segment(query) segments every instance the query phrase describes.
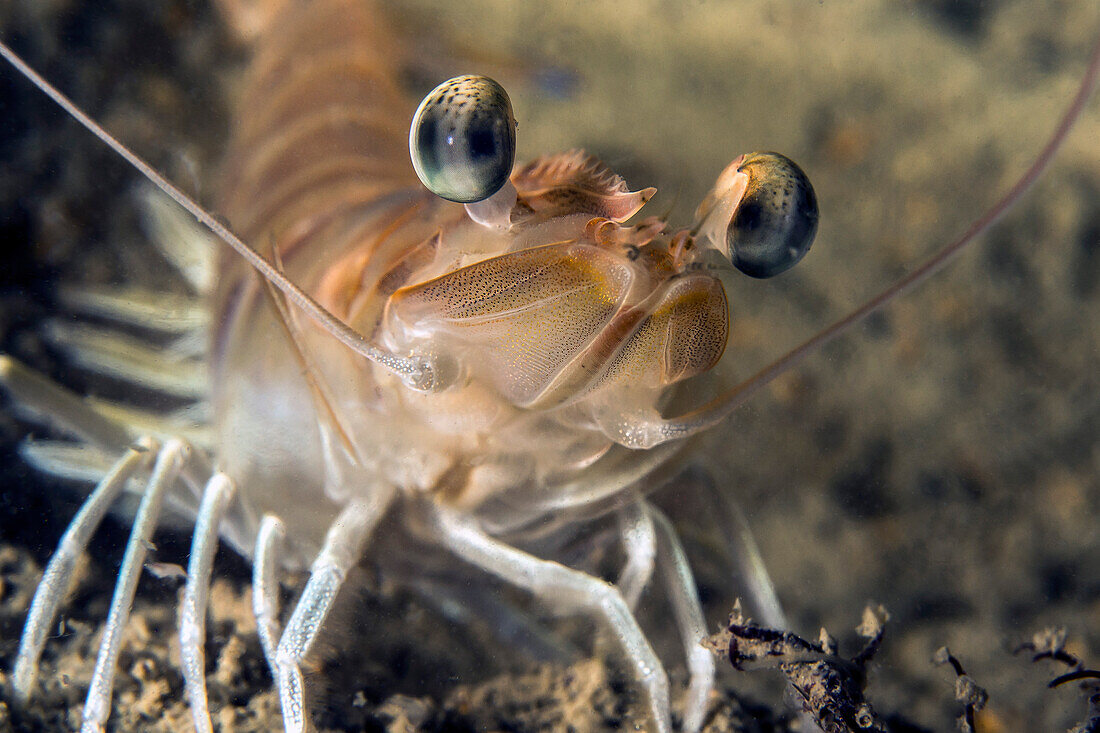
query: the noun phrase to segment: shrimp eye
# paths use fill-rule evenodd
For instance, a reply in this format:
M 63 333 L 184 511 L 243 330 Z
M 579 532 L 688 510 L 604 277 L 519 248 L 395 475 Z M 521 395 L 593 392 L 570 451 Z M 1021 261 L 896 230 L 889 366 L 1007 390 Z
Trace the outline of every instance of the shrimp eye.
M 416 173 L 426 187 L 440 197 L 460 203 L 471 203 L 483 200 L 500 190 L 508 180 L 514 163 L 516 146 L 515 121 L 509 97 L 501 85 L 488 77 L 469 75 L 452 78 L 437 86 L 422 101 L 412 120 L 409 142 L 411 159 Z
M 815 192 L 806 174 L 793 161 L 778 153 L 764 152 L 747 154 L 737 170 L 748 175 L 747 187 L 735 212 L 726 229 L 726 237 L 732 262 L 742 272 L 752 277 L 767 278 L 780 274 L 793 266 L 808 252 L 815 236 L 818 222 L 818 210 Z

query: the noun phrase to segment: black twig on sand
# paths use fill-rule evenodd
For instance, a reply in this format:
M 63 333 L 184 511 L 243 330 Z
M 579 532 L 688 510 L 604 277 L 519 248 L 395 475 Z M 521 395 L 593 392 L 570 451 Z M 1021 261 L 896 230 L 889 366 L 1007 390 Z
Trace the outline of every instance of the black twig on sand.
M 1051 659 L 1062 663 L 1072 668 L 1081 668 L 1082 662 L 1064 649 L 1068 636 L 1064 627 L 1050 627 L 1035 633 L 1029 641 L 1023 643 L 1016 647 L 1013 653 L 1030 652 L 1032 656 L 1032 661 L 1037 662 L 1043 659 Z
M 958 720 L 959 728 L 964 733 L 974 733 L 976 729 L 975 724 L 975 713 L 983 708 L 988 700 L 988 693 L 967 674 L 958 659 L 952 655 L 948 648 L 944 646 L 937 650 L 933 657 L 933 661 L 939 665 L 949 664 L 953 669 L 956 675 L 955 686 L 955 700 L 963 704 L 964 709 Z
M 1082 690 L 1088 697 L 1088 707 L 1084 721 L 1070 729 L 1067 733 L 1100 733 L 1100 670 L 1086 669 L 1082 660 L 1065 650 L 1067 635 L 1065 628 L 1058 627 L 1044 629 L 1034 634 L 1031 639 L 1015 648 L 1014 653 L 1028 652 L 1032 653 L 1032 663 L 1045 659 L 1050 659 L 1070 667 L 1070 671 L 1056 677 L 1048 683 L 1048 688 L 1054 688 L 1070 682 L 1080 681 Z
M 809 642 L 790 632 L 758 626 L 744 617 L 738 602 L 730 618 L 727 630 L 707 638 L 705 645 L 720 656 L 727 658 L 735 669 L 742 670 L 767 668 L 779 670 L 786 678 L 807 712 L 825 733 L 853 733 L 859 731 L 870 731 L 883 733 L 887 730 L 864 697 L 863 690 L 866 683 L 866 666 L 879 647 L 888 615 L 883 607 L 867 606 L 857 632 L 868 641 L 862 650 L 849 660 L 838 656 L 837 641 L 822 628 L 817 642 Z

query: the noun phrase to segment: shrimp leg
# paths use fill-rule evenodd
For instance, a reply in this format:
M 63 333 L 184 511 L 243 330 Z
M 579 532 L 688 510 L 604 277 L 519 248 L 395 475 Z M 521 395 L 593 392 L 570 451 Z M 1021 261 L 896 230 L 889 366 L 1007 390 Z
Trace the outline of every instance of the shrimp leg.
M 252 606 L 262 648 L 273 678 L 277 678 L 276 651 L 280 630 L 278 621 L 279 611 L 278 583 L 276 577 L 281 551 L 285 543 L 286 529 L 281 519 L 270 514 L 263 517 L 255 544 L 253 567 L 253 591 Z
M 218 542 L 218 528 L 236 491 L 235 485 L 225 474 L 218 472 L 206 484 L 195 526 L 187 572 L 187 579 L 180 608 L 179 631 L 182 670 L 186 694 L 197 733 L 205 733 L 212 731 L 205 680 L 205 656 L 204 652 L 207 600 L 211 579 L 213 561 Z
M 175 482 L 192 450 L 187 444 L 177 439 L 168 439 L 160 452 L 135 517 L 107 618 L 83 712 L 81 733 L 94 733 L 101 731 L 110 711 L 111 696 L 122 639 L 122 633 L 129 616 L 150 539 L 157 523 L 165 495 Z
M 49 563 L 37 588 L 23 631 L 13 673 L 15 696 L 24 703 L 29 699 L 37 676 L 38 662 L 44 646 L 49 628 L 71 583 L 76 563 L 111 506 L 122 492 L 128 480 L 150 460 L 157 447 L 153 441 L 144 439 L 127 451 L 93 490 L 69 525 Z
M 633 502 L 620 510 L 618 515 L 621 539 L 627 558 L 616 583 L 628 606 L 631 610 L 635 609 L 642 592 L 650 580 L 654 569 L 657 541 L 652 519 L 649 513 L 643 509 L 639 502 Z
M 669 689 L 667 676 L 658 658 L 642 632 L 621 593 L 616 587 L 600 579 L 557 563 L 540 559 L 506 544 L 484 533 L 469 520 L 443 507 L 436 506 L 428 509 L 433 524 L 438 533 L 440 543 L 459 557 L 517 586 L 531 591 L 538 599 L 559 610 L 588 613 L 601 620 L 613 633 L 633 668 L 635 678 L 645 691 L 656 728 L 663 733 L 670 731 Z
M 705 621 L 694 577 L 680 541 L 669 519 L 652 504 L 645 502 L 643 508 L 657 530 L 657 564 L 668 593 L 683 645 L 690 677 L 682 725 L 683 731 L 692 732 L 700 730 L 706 710 L 707 698 L 715 682 L 715 656 L 700 643 L 707 634 Z
M 747 605 L 747 612 L 761 623 L 772 628 L 789 628 L 788 622 L 765 564 L 746 517 L 738 502 L 718 485 L 709 473 L 705 471 L 703 496 L 707 509 L 716 520 L 720 538 L 724 541 L 726 555 L 734 571 L 730 579 L 732 586 L 741 589 L 742 599 Z
M 312 565 L 310 577 L 280 639 L 275 655 L 276 673 L 285 731 L 306 731 L 309 717 L 304 696 L 304 681 L 300 665 L 310 650 L 348 573 L 360 558 L 366 541 L 388 507 L 395 492 L 391 489 L 370 492 L 368 498 L 351 502 L 340 513 L 329 528 L 323 547 Z

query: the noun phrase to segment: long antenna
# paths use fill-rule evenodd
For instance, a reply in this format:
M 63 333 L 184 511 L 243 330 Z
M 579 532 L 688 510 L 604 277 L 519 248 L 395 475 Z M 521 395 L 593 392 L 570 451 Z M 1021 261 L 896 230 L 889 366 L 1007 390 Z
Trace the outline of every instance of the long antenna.
M 851 329 L 864 319 L 901 295 L 917 287 L 952 261 L 964 248 L 996 222 L 1024 196 L 1047 169 L 1063 145 L 1069 133 L 1083 112 L 1100 76 L 1100 35 L 1091 52 L 1086 70 L 1075 94 L 1050 138 L 1027 170 L 1005 194 L 958 237 L 930 256 L 914 270 L 834 323 L 821 330 L 738 385 L 690 412 L 651 424 L 646 431 L 648 441 L 660 442 L 689 435 L 718 423 L 763 387 L 788 370 L 798 365 L 809 355 Z
M 151 166 L 84 113 L 67 97 L 41 76 L 0 40 L 0 54 L 23 75 L 78 122 L 128 162 L 159 189 L 188 211 L 203 225 L 242 256 L 259 274 L 282 292 L 286 297 L 344 345 L 366 358 L 396 373 L 414 389 L 429 390 L 435 386 L 434 372 L 428 360 L 408 359 L 378 348 L 304 292 L 258 252 L 219 222 L 200 205 L 161 175 Z
M 1100 74 L 1100 40 L 1098 36 L 1078 90 L 1051 137 L 1028 169 L 1004 195 L 957 238 L 932 255 L 913 271 L 837 321 L 817 333 L 730 390 L 688 413 L 630 430 L 635 435 L 646 434 L 641 443 L 650 445 L 685 436 L 714 425 L 777 377 L 799 364 L 813 352 L 850 330 L 868 316 L 937 273 L 977 237 L 998 220 L 1025 195 L 1048 168 L 1084 109 Z M 378 348 L 332 314 L 289 280 L 274 266 L 85 114 L 0 41 L 0 54 L 76 120 L 135 167 L 150 181 L 191 213 L 201 223 L 245 258 L 254 268 L 333 336 L 357 353 L 395 372 L 414 388 L 425 390 L 433 388 L 435 380 L 431 362 L 404 358 Z

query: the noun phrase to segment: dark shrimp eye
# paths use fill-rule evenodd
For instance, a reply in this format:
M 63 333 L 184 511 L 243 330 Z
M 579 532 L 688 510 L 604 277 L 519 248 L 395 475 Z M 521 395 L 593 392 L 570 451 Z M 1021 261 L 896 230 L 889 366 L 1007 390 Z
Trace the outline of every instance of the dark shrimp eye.
M 796 264 L 809 250 L 815 236 L 818 222 L 818 210 L 815 192 L 805 173 L 791 160 L 779 153 L 766 152 L 747 154 L 738 169 L 749 177 L 747 188 L 726 230 L 726 237 L 733 264 L 748 276 L 766 278 L 780 274 Z
M 471 203 L 483 200 L 500 190 L 509 178 L 515 159 L 516 125 L 508 95 L 501 85 L 488 77 L 467 75 L 453 78 L 437 86 L 422 101 L 412 120 L 409 143 L 412 162 L 418 176 L 427 188 L 442 198 L 462 203 Z

